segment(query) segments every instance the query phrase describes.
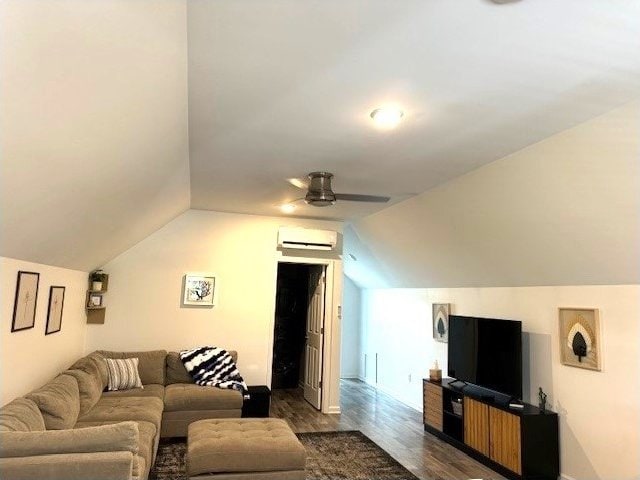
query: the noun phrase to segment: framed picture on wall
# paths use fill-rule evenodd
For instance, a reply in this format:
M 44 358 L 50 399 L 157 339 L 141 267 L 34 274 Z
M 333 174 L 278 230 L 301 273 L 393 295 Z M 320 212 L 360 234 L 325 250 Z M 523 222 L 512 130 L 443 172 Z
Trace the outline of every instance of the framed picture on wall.
M 61 331 L 61 325 L 64 305 L 65 287 L 63 286 L 51 286 L 50 288 L 47 318 L 45 333 L 47 335 Z
M 23 271 L 19 271 L 18 274 L 13 313 L 11 332 L 29 329 L 34 327 L 39 281 L 39 273 Z
M 182 301 L 183 305 L 192 306 L 205 306 L 210 307 L 216 305 L 216 278 L 214 274 L 206 273 L 207 274 L 189 273 L 184 276 L 183 291 L 183 297 Z
M 432 304 L 432 319 L 433 337 L 436 341 L 446 343 L 448 342 L 448 328 L 450 304 Z
M 601 341 L 598 309 L 588 308 L 559 308 L 559 330 L 561 363 L 565 365 L 592 370 L 601 371 Z

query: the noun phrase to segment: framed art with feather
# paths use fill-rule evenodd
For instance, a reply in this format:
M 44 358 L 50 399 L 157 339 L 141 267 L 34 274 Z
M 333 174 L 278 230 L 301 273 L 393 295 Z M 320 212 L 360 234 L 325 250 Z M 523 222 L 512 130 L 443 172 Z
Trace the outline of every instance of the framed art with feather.
M 450 304 L 436 304 L 432 304 L 433 337 L 437 342 L 448 343 L 449 317 Z
M 602 371 L 601 360 L 601 341 L 598 309 L 586 308 L 559 308 L 559 318 L 560 356 L 562 364 L 570 366 L 598 371 Z

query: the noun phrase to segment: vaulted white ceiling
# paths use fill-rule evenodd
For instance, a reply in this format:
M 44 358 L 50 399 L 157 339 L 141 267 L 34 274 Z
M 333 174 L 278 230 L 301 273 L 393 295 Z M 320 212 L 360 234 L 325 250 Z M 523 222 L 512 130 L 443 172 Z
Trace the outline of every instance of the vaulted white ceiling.
M 640 3 L 632 0 L 522 0 L 502 5 L 485 0 L 352 0 L 159 0 L 82 2 L 75 0 L 4 0 L 0 5 L 0 36 L 1 100 L 0 255 L 86 270 L 103 264 L 188 208 L 280 215 L 277 205 L 303 196 L 284 180 L 318 169 L 336 173 L 334 188 L 340 192 L 391 195 L 393 204 L 625 103 L 640 94 Z M 321 209 L 300 204 L 295 215 L 353 220 L 375 213 L 387 205 L 347 203 Z M 384 133 L 371 127 L 370 110 L 390 102 L 402 106 L 406 116 L 398 129 Z
M 527 0 L 501 5 L 484 0 L 433 1 L 429 0 L 322 0 L 318 1 L 284 0 L 201 0 L 188 3 L 189 67 L 189 116 L 192 208 L 279 215 L 276 204 L 299 198 L 302 193 L 283 181 L 318 169 L 334 172 L 336 191 L 388 195 L 397 200 L 430 188 L 618 106 L 640 94 L 640 1 Z M 321 209 L 300 204 L 297 215 L 355 219 L 387 207 L 347 203 Z M 406 115 L 400 127 L 390 132 L 375 131 L 368 113 L 387 101 L 401 105 Z

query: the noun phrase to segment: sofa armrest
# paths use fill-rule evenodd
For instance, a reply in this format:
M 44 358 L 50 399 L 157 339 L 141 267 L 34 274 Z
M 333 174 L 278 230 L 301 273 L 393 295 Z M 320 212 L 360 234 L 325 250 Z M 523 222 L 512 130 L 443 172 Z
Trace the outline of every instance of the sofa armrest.
M 39 480 L 43 479 L 54 480 L 132 480 L 133 453 L 128 451 L 119 451 L 117 452 L 102 452 L 43 455 L 32 457 L 22 457 L 0 458 L 0 477 L 4 480 Z
M 139 432 L 137 423 L 129 421 L 115 424 L 69 430 L 56 430 L 25 432 L 18 431 L 0 432 L 0 458 L 29 457 L 43 456 L 61 454 L 76 454 L 102 452 L 128 452 L 134 455 L 138 453 L 139 437 Z

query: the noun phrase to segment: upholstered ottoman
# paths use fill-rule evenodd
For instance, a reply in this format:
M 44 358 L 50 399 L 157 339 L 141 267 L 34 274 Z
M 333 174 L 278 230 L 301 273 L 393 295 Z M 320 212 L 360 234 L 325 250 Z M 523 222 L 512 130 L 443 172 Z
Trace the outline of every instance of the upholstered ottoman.
M 304 448 L 284 420 L 267 418 L 265 419 L 207 419 L 194 422 L 189 425 L 188 432 L 187 471 L 190 479 L 199 480 L 207 479 L 226 480 L 304 480 L 306 455 Z

